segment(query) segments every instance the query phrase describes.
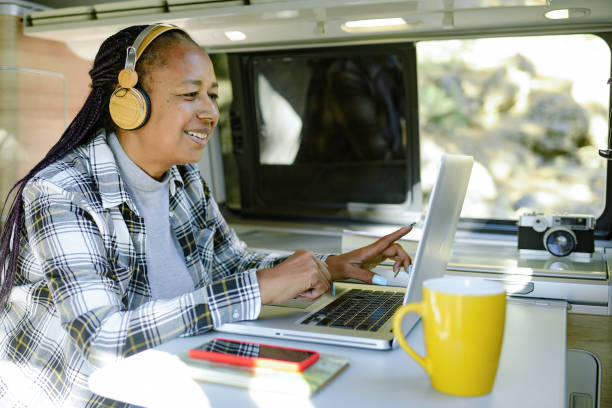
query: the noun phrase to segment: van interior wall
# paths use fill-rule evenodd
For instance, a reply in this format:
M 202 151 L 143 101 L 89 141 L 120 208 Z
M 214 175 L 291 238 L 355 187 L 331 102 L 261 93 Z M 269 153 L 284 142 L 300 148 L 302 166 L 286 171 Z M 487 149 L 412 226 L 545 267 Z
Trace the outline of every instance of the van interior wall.
M 32 166 L 37 163 L 57 140 L 80 108 L 89 92 L 90 79 L 87 75 L 92 63 L 75 55 L 64 43 L 23 35 L 23 23 L 21 17 L 0 15 L 0 196 L 3 201 L 13 184 L 27 173 Z M 611 316 L 586 315 L 570 314 L 568 320 L 568 347 L 589 350 L 597 354 L 602 363 L 602 407 L 612 407 L 612 353 L 610 343 L 612 336 Z
M 88 72 L 91 67 L 91 62 L 77 56 L 63 43 L 23 35 L 23 21 L 19 16 L 0 15 L 0 106 L 0 196 L 3 202 L 12 185 L 26 174 L 36 163 L 42 159 L 52 145 L 57 142 L 66 127 L 78 112 L 89 92 L 89 79 Z

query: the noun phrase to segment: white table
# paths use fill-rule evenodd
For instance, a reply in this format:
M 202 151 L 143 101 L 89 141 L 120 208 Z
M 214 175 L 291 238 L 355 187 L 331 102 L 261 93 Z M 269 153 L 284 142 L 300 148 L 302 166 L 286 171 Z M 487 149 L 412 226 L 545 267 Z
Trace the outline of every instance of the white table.
M 224 334 L 224 337 L 314 349 L 322 353 L 350 356 L 350 366 L 328 385 L 310 398 L 292 396 L 280 393 L 254 392 L 240 388 L 193 381 L 185 372 L 185 366 L 175 356 L 218 335 L 213 332 L 204 335 L 173 340 L 157 348 L 143 352 L 94 373 L 89 381 L 93 391 L 112 398 L 148 407 L 309 407 L 351 407 L 513 407 L 566 407 L 566 303 L 559 301 L 539 301 L 532 299 L 509 299 L 503 347 L 494 389 L 490 394 L 479 397 L 455 397 L 440 393 L 432 388 L 428 377 L 421 367 L 399 348 L 389 351 L 364 350 L 353 348 Z M 419 353 L 424 354 L 422 327 L 419 323 L 408 337 L 408 341 Z

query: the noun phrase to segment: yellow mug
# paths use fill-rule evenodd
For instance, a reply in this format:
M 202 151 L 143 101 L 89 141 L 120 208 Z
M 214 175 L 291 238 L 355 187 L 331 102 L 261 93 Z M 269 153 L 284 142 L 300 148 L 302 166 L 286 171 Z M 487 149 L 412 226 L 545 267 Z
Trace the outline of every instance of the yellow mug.
M 497 370 L 502 344 L 505 321 L 506 299 L 504 286 L 500 283 L 477 278 L 447 277 L 427 280 L 423 284 L 423 297 L 421 302 L 405 304 L 396 311 L 393 318 L 393 331 L 401 347 L 422 366 L 429 375 L 433 388 L 448 394 L 463 396 L 475 396 L 487 394 L 492 390 Z M 408 345 L 403 335 L 401 326 L 404 315 L 411 312 L 419 313 L 422 318 L 425 342 L 426 356 L 420 356 Z

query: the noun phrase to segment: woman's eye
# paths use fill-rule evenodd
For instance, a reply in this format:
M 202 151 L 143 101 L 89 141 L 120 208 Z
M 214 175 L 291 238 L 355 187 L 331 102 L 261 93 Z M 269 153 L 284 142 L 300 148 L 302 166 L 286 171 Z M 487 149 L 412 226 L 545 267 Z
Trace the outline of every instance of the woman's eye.
M 219 96 L 216 94 L 209 94 L 209 98 L 214 101 L 216 102 L 218 100 Z
M 198 92 L 191 92 L 189 93 L 183 94 L 184 97 L 188 99 L 195 99 L 197 96 Z

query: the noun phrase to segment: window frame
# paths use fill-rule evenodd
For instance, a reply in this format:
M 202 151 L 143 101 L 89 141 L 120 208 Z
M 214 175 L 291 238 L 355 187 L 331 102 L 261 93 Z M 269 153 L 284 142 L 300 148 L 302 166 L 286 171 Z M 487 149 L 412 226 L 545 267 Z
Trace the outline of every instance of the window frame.
M 416 47 L 419 42 L 443 40 L 492 38 L 521 36 L 532 37 L 558 34 L 562 35 L 579 34 L 598 36 L 606 42 L 612 53 L 612 31 L 598 32 L 571 31 L 555 32 L 510 33 L 483 35 L 465 34 L 428 37 L 376 44 L 356 44 L 327 47 L 307 47 L 308 51 L 329 53 L 336 49 L 351 47 L 369 49 L 384 46 L 392 47 L 412 44 L 416 54 Z M 256 200 L 253 183 L 258 179 L 256 174 L 248 175 L 245 179 L 245 167 L 238 174 L 241 199 L 240 208 L 226 208 L 230 213 L 259 218 L 292 218 L 325 221 L 364 221 L 359 220 L 300 214 L 277 212 L 278 208 L 272 208 L 262 211 L 243 208 L 244 197 L 253 204 Z M 259 159 L 259 151 L 254 140 L 257 135 L 251 123 L 243 120 L 238 126 L 232 117 L 231 124 L 233 157 L 238 163 L 239 168 L 244 166 L 255 170 L 257 166 L 253 161 Z M 412 179 L 411 202 L 420 206 L 422 202 L 420 156 L 421 139 L 418 104 L 407 113 L 407 134 L 417 135 L 416 139 L 408 138 L 408 148 L 412 150 L 410 158 L 415 164 L 411 167 Z M 234 94 L 231 111 L 235 104 L 247 115 L 253 115 L 252 106 L 244 106 L 247 98 L 251 98 L 255 91 L 247 86 L 253 78 L 237 71 L 247 69 L 240 56 L 257 55 L 261 52 L 249 52 L 227 53 L 228 60 L 235 59 L 230 65 L 230 77 L 233 89 L 239 88 L 248 96 L 236 98 Z M 509 235 L 516 236 L 518 229 L 516 219 L 496 219 L 461 217 L 458 229 L 466 232 Z M 605 201 L 602 213 L 596 216 L 595 238 L 601 240 L 612 239 L 612 167 L 606 162 Z M 411 85 L 406 83 L 407 91 L 413 90 L 418 98 L 418 82 L 417 73 L 418 55 L 415 55 L 414 65 L 409 65 L 405 77 L 405 81 L 413 81 Z M 265 51 L 266 54 L 290 54 L 296 50 Z M 238 160 L 237 155 L 245 155 L 245 150 L 256 149 L 251 158 L 243 157 Z M 612 109 L 612 85 L 608 92 L 609 105 L 608 109 Z M 411 205 L 412 210 L 417 212 L 421 209 Z M 608 118 L 608 132 L 612 124 Z M 611 62 L 610 77 L 612 77 L 612 60 Z M 387 223 L 370 219 L 369 221 Z M 235 133 L 237 127 L 240 134 Z

